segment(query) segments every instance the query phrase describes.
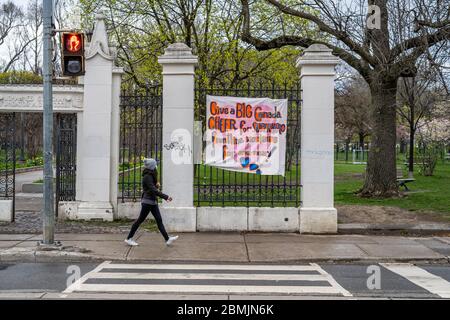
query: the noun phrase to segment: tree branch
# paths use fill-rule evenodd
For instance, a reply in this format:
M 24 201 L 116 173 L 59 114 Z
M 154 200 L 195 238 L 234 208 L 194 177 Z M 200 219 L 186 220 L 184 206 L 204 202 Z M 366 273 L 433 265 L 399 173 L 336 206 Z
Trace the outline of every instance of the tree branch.
M 314 44 L 323 44 L 332 49 L 334 53 L 351 66 L 360 72 L 365 79 L 368 79 L 371 71 L 369 67 L 363 65 L 362 61 L 344 49 L 323 41 L 319 41 L 311 38 L 296 36 L 280 36 L 267 41 L 259 39 L 253 36 L 252 37 L 250 26 L 250 12 L 248 0 L 241 0 L 242 6 L 242 14 L 244 19 L 241 38 L 244 41 L 254 46 L 259 50 L 268 50 L 282 47 L 286 45 L 300 46 L 301 47 L 306 48 Z
M 294 9 L 286 6 L 276 0 L 265 0 L 279 9 L 282 12 L 289 15 L 299 17 L 315 23 L 319 29 L 321 31 L 333 36 L 338 40 L 343 42 L 346 45 L 352 50 L 373 66 L 375 66 L 376 62 L 375 60 L 366 49 L 351 39 L 347 32 L 334 29 L 329 26 L 318 17 L 312 14 Z
M 434 45 L 442 41 L 446 40 L 450 40 L 450 25 L 446 25 L 448 26 L 426 36 L 419 36 L 412 38 L 408 39 L 394 47 L 391 52 L 392 57 L 397 57 L 405 51 L 416 48 L 420 47 L 424 47 L 424 53 L 426 48 Z

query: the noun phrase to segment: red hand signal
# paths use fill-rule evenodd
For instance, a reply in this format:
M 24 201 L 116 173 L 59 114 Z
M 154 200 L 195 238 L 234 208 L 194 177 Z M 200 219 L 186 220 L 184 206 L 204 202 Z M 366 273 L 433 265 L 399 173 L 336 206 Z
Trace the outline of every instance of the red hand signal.
M 79 35 L 74 35 L 70 36 L 67 42 L 68 46 L 67 47 L 68 51 L 72 52 L 76 52 L 79 51 L 81 44 L 80 38 Z

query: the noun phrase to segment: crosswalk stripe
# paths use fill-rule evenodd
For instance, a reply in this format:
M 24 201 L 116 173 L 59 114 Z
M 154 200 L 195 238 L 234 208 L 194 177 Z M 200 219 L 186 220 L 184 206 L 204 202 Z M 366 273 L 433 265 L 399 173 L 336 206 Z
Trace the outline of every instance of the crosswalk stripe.
M 313 281 L 326 281 L 329 279 L 323 275 L 301 275 L 267 274 L 221 274 L 199 273 L 194 274 L 190 273 L 148 273 L 113 273 L 101 272 L 99 273 L 91 273 L 90 279 L 163 279 L 212 279 L 210 280 L 219 279 L 250 280 L 284 280 Z
M 234 265 L 154 264 L 117 264 L 106 261 L 66 289 L 64 293 L 80 292 L 165 293 L 196 293 L 253 294 L 316 294 L 353 296 L 337 283 L 330 274 L 326 273 L 318 264 L 300 265 Z
M 327 281 L 334 287 L 341 292 L 343 296 L 348 297 L 354 296 L 350 293 L 350 292 L 346 290 L 333 278 L 331 274 L 328 273 L 324 270 L 317 264 L 311 264 L 311 266 L 315 267 L 317 271 L 321 273 L 322 275 L 326 277 Z
M 419 267 L 415 266 L 411 264 L 403 263 L 383 263 L 379 265 L 381 265 L 387 269 L 405 278 L 413 283 L 442 298 L 450 298 L 450 283 L 444 279 L 429 272 Z
M 285 265 L 283 266 L 275 265 L 214 265 L 174 264 L 173 265 L 161 264 L 113 264 L 109 263 L 104 265 L 104 268 L 111 269 L 154 269 L 173 270 L 188 269 L 207 270 L 211 269 L 218 270 L 257 270 L 280 271 L 317 271 L 316 266 L 306 265 Z
M 342 293 L 337 288 L 321 286 L 299 286 L 295 287 L 291 286 L 225 286 L 203 285 L 127 285 L 105 284 L 81 284 L 78 291 L 93 292 L 110 292 L 139 293 L 147 292 L 168 293 L 201 293 L 208 294 L 213 293 L 236 294 L 266 294 L 270 293 L 285 294 L 320 294 L 339 295 Z
M 90 276 L 90 274 L 93 274 L 98 272 L 104 268 L 106 266 L 110 265 L 110 261 L 105 261 L 97 266 L 95 269 L 81 277 L 66 289 L 63 293 L 71 293 L 79 289 L 82 283 L 84 283 Z

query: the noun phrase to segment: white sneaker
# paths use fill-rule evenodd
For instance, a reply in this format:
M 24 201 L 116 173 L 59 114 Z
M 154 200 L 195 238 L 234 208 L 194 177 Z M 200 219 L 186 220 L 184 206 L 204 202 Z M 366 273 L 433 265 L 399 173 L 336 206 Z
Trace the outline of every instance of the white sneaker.
M 168 246 L 172 244 L 173 242 L 179 238 L 179 236 L 173 236 L 169 237 L 169 238 L 166 243 Z
M 124 242 L 130 246 L 138 246 L 139 244 L 133 240 L 131 239 L 126 239 Z

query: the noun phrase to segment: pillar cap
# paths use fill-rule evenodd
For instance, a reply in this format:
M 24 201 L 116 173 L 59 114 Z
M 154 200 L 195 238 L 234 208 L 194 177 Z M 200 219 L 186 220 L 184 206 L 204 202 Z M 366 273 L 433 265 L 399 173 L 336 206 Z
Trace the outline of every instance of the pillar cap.
M 95 20 L 97 21 L 101 20 L 105 20 L 106 18 L 106 12 L 102 11 L 98 12 L 95 16 Z
M 115 48 L 110 47 L 108 39 L 108 36 L 105 22 L 106 18 L 105 14 L 102 11 L 95 16 L 96 20 L 92 38 L 89 48 L 87 48 L 86 56 L 86 60 L 92 59 L 94 57 L 98 54 L 107 60 L 113 61 L 115 58 L 116 52 Z
M 198 57 L 192 54 L 192 49 L 184 43 L 175 43 L 168 46 L 165 51 L 164 55 L 163 55 L 158 58 L 158 62 L 162 64 L 171 64 L 177 63 L 194 64 L 194 65 L 198 63 Z
M 303 55 L 298 58 L 297 62 L 297 66 L 309 64 L 324 65 L 336 65 L 340 63 L 340 59 L 332 54 L 333 50 L 323 44 L 313 44 L 304 51 Z

